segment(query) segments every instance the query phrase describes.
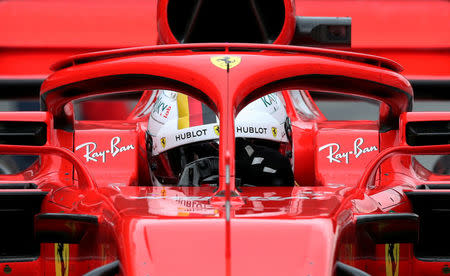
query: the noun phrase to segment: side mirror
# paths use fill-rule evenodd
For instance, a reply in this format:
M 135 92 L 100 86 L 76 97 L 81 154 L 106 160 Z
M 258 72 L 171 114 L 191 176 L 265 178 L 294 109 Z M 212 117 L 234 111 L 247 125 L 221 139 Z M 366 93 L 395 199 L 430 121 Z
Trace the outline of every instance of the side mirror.
M 35 233 L 36 237 L 39 242 L 54 243 L 79 243 L 81 239 L 85 236 L 87 232 L 93 229 L 96 229 L 98 225 L 98 217 L 93 215 L 77 214 L 55 213 L 42 213 L 35 216 Z
M 344 46 L 351 47 L 351 25 L 352 19 L 349 17 L 316 17 L 296 16 L 296 27 L 294 36 L 291 44 L 296 45 L 319 46 L 323 47 L 326 46 Z
M 414 243 L 418 241 L 419 231 L 419 215 L 412 213 L 390 213 L 388 214 L 374 214 L 357 216 L 356 220 L 356 224 L 358 231 L 365 231 L 376 244 L 395 243 Z
M 47 112 L 0 112 L 0 145 L 14 145 L 37 146 L 43 146 L 48 144 L 53 124 L 53 118 L 51 114 Z
M 408 112 L 402 114 L 400 118 L 400 137 L 402 145 L 417 146 L 442 145 L 446 145 L 450 144 L 450 112 Z

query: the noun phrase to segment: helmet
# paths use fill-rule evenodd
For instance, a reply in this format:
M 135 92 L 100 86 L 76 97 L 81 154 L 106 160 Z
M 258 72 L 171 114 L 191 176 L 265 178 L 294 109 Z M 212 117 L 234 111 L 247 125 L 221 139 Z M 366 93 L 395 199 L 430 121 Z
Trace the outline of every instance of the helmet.
M 169 184 L 181 186 L 197 186 L 203 183 L 216 183 L 218 178 L 218 148 L 220 131 L 218 116 L 205 104 L 184 94 L 166 90 L 157 90 L 154 102 L 150 108 L 150 113 L 147 131 L 147 151 L 154 183 L 159 184 Z M 275 175 L 285 173 L 283 169 L 279 171 L 281 165 L 285 167 L 291 172 L 287 175 L 292 176 L 289 159 L 280 153 L 280 149 L 286 154 L 289 142 L 285 127 L 288 119 L 282 99 L 275 92 L 262 97 L 246 106 L 238 115 L 235 121 L 236 147 L 236 177 L 245 182 L 254 182 L 265 174 Z M 253 176 L 250 172 L 252 168 L 256 170 Z M 267 157 L 259 156 L 261 152 Z M 266 176 L 262 181 L 268 181 Z M 266 165 L 271 162 L 276 164 Z

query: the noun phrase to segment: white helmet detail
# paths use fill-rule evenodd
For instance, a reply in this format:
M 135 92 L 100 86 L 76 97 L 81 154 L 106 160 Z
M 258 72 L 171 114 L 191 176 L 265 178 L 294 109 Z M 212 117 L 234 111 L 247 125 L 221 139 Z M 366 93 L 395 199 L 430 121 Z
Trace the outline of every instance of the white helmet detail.
M 284 126 L 287 116 L 285 108 L 279 97 L 275 92 L 262 97 L 252 102 L 242 109 L 240 113 L 236 116 L 235 131 L 236 137 L 247 138 L 254 138 L 282 142 L 288 142 L 286 135 Z
M 209 107 L 199 101 L 180 93 L 164 90 L 156 91 L 156 99 L 152 106 L 148 124 L 148 133 L 151 137 L 152 141 L 152 155 L 154 156 L 171 149 L 192 143 L 211 140 L 217 140 L 220 134 L 219 121 L 217 117 Z M 252 138 L 282 142 L 288 142 L 286 135 L 284 126 L 287 116 L 285 108 L 277 93 L 272 93 L 256 100 L 246 106 L 237 116 L 235 122 L 235 133 L 236 137 L 245 138 Z

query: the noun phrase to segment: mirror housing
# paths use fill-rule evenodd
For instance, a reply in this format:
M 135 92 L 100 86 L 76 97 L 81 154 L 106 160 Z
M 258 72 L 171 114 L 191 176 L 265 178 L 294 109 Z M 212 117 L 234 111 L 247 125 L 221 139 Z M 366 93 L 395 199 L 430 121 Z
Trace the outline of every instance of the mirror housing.
M 38 241 L 48 243 L 79 243 L 86 234 L 89 231 L 98 227 L 98 217 L 93 215 L 79 214 L 53 213 L 42 213 L 35 216 L 35 234 Z
M 400 117 L 400 137 L 402 145 L 417 146 L 442 145 L 446 145 L 450 144 L 450 112 L 405 112 Z

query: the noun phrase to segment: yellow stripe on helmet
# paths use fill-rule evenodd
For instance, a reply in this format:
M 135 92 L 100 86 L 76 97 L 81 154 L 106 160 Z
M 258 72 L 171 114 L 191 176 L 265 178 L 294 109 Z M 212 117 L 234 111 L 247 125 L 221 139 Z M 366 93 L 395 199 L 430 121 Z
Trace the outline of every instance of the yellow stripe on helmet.
M 184 94 L 180 93 L 178 93 L 177 97 L 178 117 L 178 129 L 182 129 L 190 127 L 189 126 L 189 111 L 188 96 Z

